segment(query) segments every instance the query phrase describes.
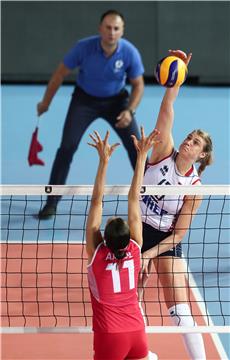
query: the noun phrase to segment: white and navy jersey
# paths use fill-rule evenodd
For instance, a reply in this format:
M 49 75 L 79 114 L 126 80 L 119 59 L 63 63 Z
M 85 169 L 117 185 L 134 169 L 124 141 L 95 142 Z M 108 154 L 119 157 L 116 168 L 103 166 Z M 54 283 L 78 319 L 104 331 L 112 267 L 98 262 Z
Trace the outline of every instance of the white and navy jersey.
M 177 217 L 183 205 L 184 200 L 184 196 L 165 195 L 142 195 L 140 204 L 141 202 L 142 221 L 161 231 L 167 232 L 173 230 Z M 143 181 L 143 185 L 200 185 L 200 180 L 195 167 L 194 164 L 189 171 L 183 176 L 179 172 L 176 166 L 176 161 L 177 151 L 173 149 L 173 153 L 159 162 L 154 164 L 148 163 L 146 169 Z

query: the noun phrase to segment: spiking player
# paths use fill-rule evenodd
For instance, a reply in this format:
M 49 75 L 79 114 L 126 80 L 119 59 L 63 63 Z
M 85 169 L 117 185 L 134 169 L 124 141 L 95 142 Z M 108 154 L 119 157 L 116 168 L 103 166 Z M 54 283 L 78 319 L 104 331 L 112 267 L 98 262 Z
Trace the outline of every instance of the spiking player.
M 195 325 L 188 302 L 184 263 L 181 258 L 182 254 L 181 241 L 190 225 L 192 219 L 202 200 L 191 196 L 181 197 L 176 196 L 143 196 L 141 203 L 143 227 L 143 261 L 142 272 L 140 276 L 140 285 L 139 298 L 142 299 L 144 286 L 145 288 L 153 262 L 164 291 L 165 302 L 175 325 L 188 327 Z M 146 168 L 143 185 L 196 185 L 200 184 L 199 176 L 212 161 L 212 142 L 208 134 L 200 130 L 194 130 L 187 136 L 176 152 L 174 148 L 172 133 L 174 114 L 173 104 L 179 92 L 179 87 L 167 88 L 161 104 L 156 126 L 160 132 L 162 141 L 153 151 Z M 206 360 L 205 350 L 201 334 L 184 334 L 185 343 L 191 359 Z M 170 51 L 170 55 L 180 57 L 188 65 L 192 54 L 187 55 L 178 49 L 177 51 Z M 196 162 L 200 163 L 198 174 L 194 165 Z
M 90 145 L 96 148 L 100 157 L 86 228 L 86 248 L 88 256 L 88 278 L 93 312 L 94 360 L 154 359 L 158 359 L 156 355 L 152 353 L 148 355 L 148 349 L 144 322 L 138 301 L 137 290 L 138 276 L 141 264 L 140 259 L 142 240 L 142 226 L 139 202 L 140 187 L 143 179 L 144 169 L 148 150 L 157 142 L 158 131 L 156 129 L 146 138 L 142 127 L 140 141 L 133 134 L 133 140 L 137 153 L 137 160 L 134 174 L 128 197 L 128 222 L 118 217 L 110 218 L 107 222 L 103 237 L 100 231 L 102 219 L 102 204 L 107 166 L 111 155 L 118 144 L 110 146 L 108 142 L 108 131 L 103 141 L 97 132 L 89 137 L 94 141 Z

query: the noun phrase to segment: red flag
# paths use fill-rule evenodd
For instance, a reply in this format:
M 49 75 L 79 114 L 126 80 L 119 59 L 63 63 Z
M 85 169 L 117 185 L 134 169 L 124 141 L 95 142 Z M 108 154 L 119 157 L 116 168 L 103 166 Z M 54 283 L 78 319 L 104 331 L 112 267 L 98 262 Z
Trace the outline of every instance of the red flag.
M 38 128 L 37 126 L 34 132 L 33 131 L 30 147 L 28 157 L 28 161 L 30 166 L 35 165 L 45 165 L 44 161 L 38 158 L 38 153 L 42 151 L 43 150 L 43 146 L 39 143 L 38 138 Z

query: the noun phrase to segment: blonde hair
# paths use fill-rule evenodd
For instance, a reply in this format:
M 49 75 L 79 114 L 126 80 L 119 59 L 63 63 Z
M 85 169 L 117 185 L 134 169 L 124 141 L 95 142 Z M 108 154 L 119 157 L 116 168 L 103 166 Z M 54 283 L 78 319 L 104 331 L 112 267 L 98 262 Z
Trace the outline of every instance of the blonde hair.
M 211 138 L 209 134 L 203 130 L 197 129 L 192 132 L 192 134 L 196 134 L 202 138 L 205 142 L 205 144 L 203 150 L 206 154 L 207 155 L 203 158 L 198 159 L 196 162 L 200 163 L 198 170 L 198 174 L 200 177 L 201 173 L 205 170 L 205 168 L 213 163 L 213 146 Z

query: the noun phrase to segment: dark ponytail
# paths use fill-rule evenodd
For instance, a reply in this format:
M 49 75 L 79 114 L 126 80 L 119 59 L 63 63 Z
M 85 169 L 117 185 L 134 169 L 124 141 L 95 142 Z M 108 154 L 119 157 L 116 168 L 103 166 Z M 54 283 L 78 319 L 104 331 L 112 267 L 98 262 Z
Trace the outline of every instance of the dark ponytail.
M 117 249 L 119 250 L 114 250 L 113 253 L 116 258 L 116 259 L 121 260 L 126 257 L 126 251 L 123 249 Z
M 104 238 L 106 243 L 106 245 L 111 251 L 114 255 L 117 260 L 121 260 L 126 257 L 126 248 L 128 245 L 130 241 L 130 232 L 128 224 L 121 218 L 118 217 L 113 219 L 109 221 L 105 228 L 104 234 Z

